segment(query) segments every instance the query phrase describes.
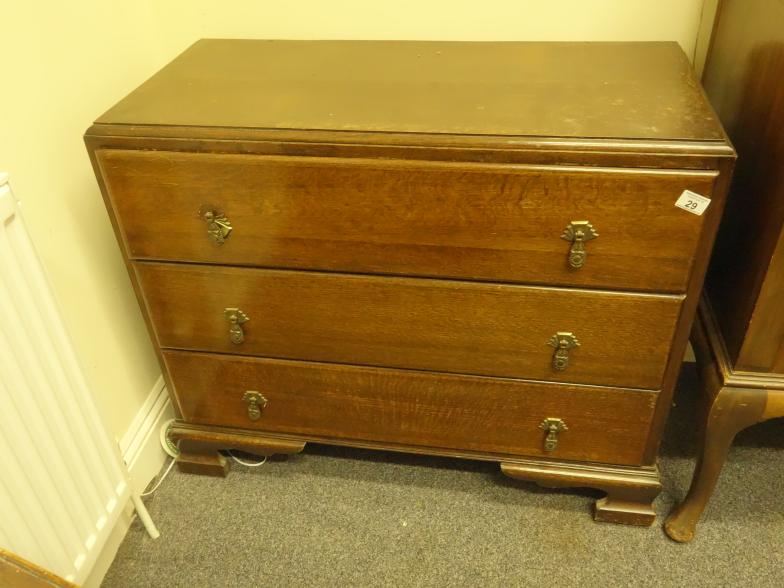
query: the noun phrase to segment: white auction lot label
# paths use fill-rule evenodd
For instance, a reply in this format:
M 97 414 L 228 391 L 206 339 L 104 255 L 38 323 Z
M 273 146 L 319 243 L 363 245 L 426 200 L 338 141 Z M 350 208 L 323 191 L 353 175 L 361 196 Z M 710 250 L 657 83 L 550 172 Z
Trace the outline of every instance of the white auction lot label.
M 684 190 L 683 192 L 674 205 L 693 214 L 698 215 L 702 215 L 709 205 L 712 200 L 689 190 Z

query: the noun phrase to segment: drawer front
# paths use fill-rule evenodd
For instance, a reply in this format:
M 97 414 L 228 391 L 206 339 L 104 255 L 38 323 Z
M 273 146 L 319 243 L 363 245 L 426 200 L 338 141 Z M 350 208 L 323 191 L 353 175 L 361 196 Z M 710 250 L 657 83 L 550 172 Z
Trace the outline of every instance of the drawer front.
M 135 267 L 161 347 L 319 361 L 653 389 L 659 388 L 682 297 L 420 279 L 137 262 Z M 571 332 L 581 345 L 567 350 L 568 366 L 561 371 L 554 368 L 555 349 L 549 345 L 552 337 L 560 332 Z M 238 308 L 250 320 L 236 327 L 227 320 L 225 309 Z M 242 331 L 240 344 L 232 341 L 232 332 Z
M 163 354 L 186 422 L 360 441 L 370 441 L 421 446 L 635 465 L 641 463 L 657 392 L 525 382 L 513 380 L 255 358 L 244 358 L 165 350 Z M 545 432 L 539 426 L 545 418 L 561 418 L 569 429 L 557 435 L 557 447 L 552 451 L 544 450 Z M 260 408 L 256 421 L 250 417 L 251 399 L 245 399 L 245 391 L 256 391 L 264 397 L 254 405 Z
M 710 197 L 716 172 L 520 166 L 435 162 L 101 150 L 97 158 L 131 258 L 322 270 L 428 276 L 670 292 L 684 291 L 704 218 L 673 206 L 685 188 Z M 589 221 L 598 237 L 584 242 L 585 260 L 581 268 L 572 268 L 568 258 L 574 244 L 561 236 L 572 221 Z M 232 228 L 220 246 L 208 233 L 208 224 L 198 212 L 222 214 Z M 214 234 L 228 230 L 213 224 Z

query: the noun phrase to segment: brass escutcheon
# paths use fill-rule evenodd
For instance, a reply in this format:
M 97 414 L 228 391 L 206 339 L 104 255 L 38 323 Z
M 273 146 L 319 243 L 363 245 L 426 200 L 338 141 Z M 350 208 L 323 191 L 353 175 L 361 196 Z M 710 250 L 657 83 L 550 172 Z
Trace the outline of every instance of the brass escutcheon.
M 231 222 L 228 219 L 222 212 L 209 205 L 205 205 L 200 208 L 199 213 L 200 218 L 207 224 L 207 233 L 209 237 L 219 245 L 222 245 L 229 236 L 232 230 Z
M 557 448 L 559 432 L 568 431 L 568 428 L 563 420 L 559 418 L 546 418 L 540 423 L 539 428 L 547 432 L 544 443 L 544 450 L 549 452 L 553 451 Z
M 577 269 L 581 268 L 585 263 L 587 253 L 585 247 L 586 242 L 599 236 L 594 228 L 589 221 L 571 221 L 569 225 L 563 231 L 561 238 L 571 242 L 572 244 L 569 251 L 568 262 L 570 267 Z
M 263 395 L 256 391 L 246 391 L 243 396 L 243 401 L 247 403 L 247 412 L 249 419 L 255 421 L 260 419 L 262 410 L 266 407 L 268 401 Z
M 235 344 L 239 344 L 243 343 L 245 338 L 242 324 L 248 321 L 250 317 L 238 308 L 224 308 L 224 316 L 230 322 L 229 334 L 231 342 Z
M 553 368 L 557 371 L 563 371 L 567 369 L 569 362 L 569 350 L 580 345 L 579 341 L 573 333 L 569 332 L 558 332 L 552 336 L 548 342 L 549 345 L 555 348 L 555 352 L 553 356 Z

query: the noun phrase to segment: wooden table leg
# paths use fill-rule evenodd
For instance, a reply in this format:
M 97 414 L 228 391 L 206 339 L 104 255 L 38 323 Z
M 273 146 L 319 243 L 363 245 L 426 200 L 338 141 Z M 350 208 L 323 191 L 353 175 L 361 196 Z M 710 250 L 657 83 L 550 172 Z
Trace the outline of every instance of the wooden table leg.
M 601 489 L 608 494 L 596 502 L 593 518 L 598 521 L 641 526 L 650 526 L 654 521 L 656 516 L 652 504 L 661 489 L 658 467 L 631 467 L 584 464 L 552 461 L 542 462 L 520 459 L 515 461 L 501 462 L 501 470 L 505 475 L 517 479 L 534 482 L 541 486 L 549 488 L 584 487 Z
M 225 477 L 228 472 L 230 463 L 226 458 L 215 449 L 206 449 L 186 448 L 181 446 L 179 455 L 177 459 L 177 466 L 180 472 L 221 477 Z
M 729 448 L 734 438 L 739 431 L 762 420 L 765 409 L 767 393 L 765 389 L 740 388 L 725 386 L 720 389 L 709 403 L 706 417 L 701 427 L 701 435 L 698 459 L 693 479 L 685 500 L 678 506 L 665 523 L 665 530 L 668 536 L 677 542 L 687 542 L 693 539 L 698 521 L 712 493 L 726 459 Z
M 177 421 L 172 426 L 169 431 L 169 438 L 178 445 L 180 453 L 177 459 L 178 469 L 183 472 L 214 476 L 226 476 L 230 463 L 219 451 L 223 449 L 236 449 L 246 451 L 255 455 L 268 456 L 286 455 L 301 452 L 305 445 L 304 441 L 281 436 L 272 436 L 250 431 L 229 429 L 218 430 Z

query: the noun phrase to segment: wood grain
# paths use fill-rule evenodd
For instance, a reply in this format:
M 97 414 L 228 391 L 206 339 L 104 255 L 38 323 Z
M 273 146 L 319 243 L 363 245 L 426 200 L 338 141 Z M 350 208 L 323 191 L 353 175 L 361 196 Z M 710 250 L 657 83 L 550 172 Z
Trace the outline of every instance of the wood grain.
M 732 443 L 737 433 L 750 426 L 769 419 L 784 416 L 784 379 L 781 375 L 735 374 L 715 316 L 707 298 L 703 298 L 698 316 L 692 331 L 692 341 L 702 382 L 700 390 L 699 433 L 698 459 L 687 497 L 672 512 L 665 525 L 665 530 L 672 539 L 679 542 L 688 542 L 694 538 L 697 524 L 715 488 Z
M 586 487 L 597 488 L 606 492 L 606 496 L 596 501 L 593 518 L 598 521 L 641 526 L 650 526 L 657 517 L 652 505 L 661 490 L 658 467 L 625 469 L 627 468 L 599 466 L 590 464 L 546 463 L 531 461 L 501 462 L 501 471 L 509 477 L 535 482 L 541 486 L 553 488 L 576 487 Z
M 11 588 L 78 588 L 76 585 L 39 566 L 4 549 L 0 548 L 0 586 Z
M 784 233 L 784 70 L 784 4 L 776 0 L 725 1 L 717 28 L 712 54 L 705 71 L 706 88 L 728 130 L 739 153 L 738 166 L 719 233 L 706 286 L 733 364 L 738 370 L 784 372 Z
M 734 156 L 734 149 L 727 141 L 705 141 L 571 138 L 553 137 L 513 137 L 494 135 L 462 135 L 323 131 L 308 129 L 229 128 L 189 127 L 162 125 L 114 125 L 95 123 L 85 132 L 85 142 L 90 152 L 106 149 L 173 151 L 319 157 L 334 157 L 487 163 L 526 164 L 669 169 L 715 170 L 722 159 Z
M 679 296 L 658 296 L 416 279 L 149 263 L 134 264 L 146 298 L 147 307 L 162 347 L 485 375 L 658 389 L 682 300 Z M 553 349 L 547 342 L 559 331 L 573 332 L 582 345 L 570 352 L 570 364 L 564 372 L 552 368 Z M 229 340 L 229 324 L 223 312 L 226 307 L 242 309 L 251 319 L 243 325 L 246 340 L 238 346 Z
M 516 472 L 558 487 L 580 482 L 609 492 L 597 507 L 597 519 L 632 523 L 651 522 L 650 501 L 658 490 L 656 455 L 733 167 L 734 151 L 680 51 L 674 44 L 322 43 L 202 41 L 92 125 L 84 138 L 157 352 L 225 364 L 225 379 L 210 379 L 205 366 L 183 374 L 199 399 L 179 414 L 211 405 L 218 415 L 199 424 L 178 422 L 183 441 L 211 443 L 191 454 L 197 468 L 222 473 L 216 449 L 253 446 L 298 448 L 308 441 L 513 463 Z M 375 414 L 382 441 L 352 437 L 361 420 L 305 423 L 324 433 L 231 428 L 221 423 L 236 416 L 208 399 L 235 397 L 221 382 L 250 383 L 257 369 L 236 367 L 246 362 L 255 366 L 302 365 L 322 375 L 305 378 L 319 397 L 332 399 L 323 411 L 312 401 L 312 420 L 340 412 L 347 398 L 365 398 Z M 508 423 L 511 431 L 538 411 L 557 409 L 576 421 L 581 444 L 561 446 L 575 457 L 520 457 L 534 445 L 533 437 L 504 437 L 503 431 L 487 431 L 487 449 L 466 448 L 467 436 L 439 430 L 450 442 L 437 446 L 405 428 L 408 416 L 417 427 L 446 406 L 459 406 L 447 416 L 483 433 L 488 422 L 506 423 L 508 402 L 527 415 Z M 588 244 L 588 263 L 582 271 L 566 272 L 558 216 L 564 210 L 596 223 L 600 236 Z M 226 207 L 236 229 L 220 252 L 196 241 L 195 201 Z M 539 340 L 570 323 L 582 342 L 567 372 L 549 372 L 552 350 Z M 253 310 L 242 352 L 229 343 L 222 313 L 227 299 Z M 701 219 L 671 206 L 683 186 L 710 196 L 713 202 Z M 277 370 L 276 381 L 295 390 L 302 375 Z M 460 375 L 470 372 L 532 377 L 553 382 Z M 174 402 L 189 401 L 190 385 L 176 389 L 167 379 Z M 302 357 L 294 360 L 241 356 L 247 352 Z M 296 394 L 276 396 L 276 404 L 295 402 Z M 568 383 L 574 381 L 609 384 L 606 388 Z M 148 263 L 163 256 L 177 264 Z M 379 367 L 347 365 L 351 362 L 379 363 Z M 172 343 L 192 351 L 166 350 Z M 444 47 L 442 54 L 418 53 Z
M 646 464 L 655 465 L 659 448 L 675 388 L 679 379 L 689 339 L 690 330 L 698 305 L 701 292 L 717 229 L 724 210 L 724 205 L 734 165 L 734 158 L 727 158 L 718 163 L 719 176 L 714 192 L 711 205 L 704 214 L 705 218 L 697 250 L 696 250 L 685 298 L 680 314 L 674 337 L 671 343 L 668 362 L 665 371 L 659 401 L 650 431 Z
M 226 477 L 230 467 L 230 460 L 218 450 L 237 449 L 264 456 L 284 456 L 301 452 L 306 444 L 301 441 L 271 438 L 260 435 L 234 434 L 229 431 L 204 430 L 204 431 L 184 430 L 182 420 L 169 428 L 169 439 L 176 444 L 179 449 L 177 460 L 178 469 L 182 472 L 217 477 Z
M 714 114 L 705 102 L 687 57 L 676 43 L 558 43 L 478 42 L 204 40 L 197 43 L 97 120 L 101 123 L 119 125 L 165 124 L 198 127 L 352 130 L 382 132 L 521 135 L 570 137 L 667 139 L 723 141 L 723 134 Z
M 348 440 L 384 442 L 534 456 L 638 465 L 644 448 L 644 436 L 656 399 L 656 392 L 547 384 L 501 379 L 255 358 L 244 358 L 175 351 L 163 351 L 187 422 L 292 434 L 325 436 Z M 560 435 L 558 448 L 550 453 L 543 450 L 544 433 L 538 426 L 545 417 L 563 418 L 570 429 Z M 259 421 L 250 420 L 242 395 L 249 389 L 260 391 L 268 401 Z
M 709 197 L 716 177 L 715 171 L 664 171 L 542 166 L 515 166 L 330 158 L 280 157 L 219 154 L 101 150 L 98 158 L 132 258 L 357 272 L 431 276 L 673 292 L 684 292 L 703 219 L 673 206 L 686 188 Z M 600 235 L 587 244 L 588 260 L 582 269 L 571 268 L 567 262 L 570 244 L 560 236 L 572 220 L 590 220 Z M 207 236 L 205 225 L 196 212 L 205 205 L 223 211 L 235 227 L 227 241 L 219 247 Z
M 784 31 L 780 25 L 784 16 L 784 4 L 776 0 L 723 1 L 705 77 L 707 90 L 738 148 L 739 163 L 718 237 L 699 315 L 692 332 L 692 341 L 702 380 L 698 460 L 688 495 L 669 517 L 664 529 L 671 538 L 682 543 L 692 540 L 699 520 L 713 492 L 734 437 L 742 429 L 768 419 L 784 416 L 784 238 L 784 81 Z
M 772 373 L 784 376 L 784 230 L 781 231 L 778 243 L 770 259 L 767 273 L 760 287 L 756 303 L 736 364 L 738 370 L 760 371 Z M 784 177 L 781 185 L 783 198 L 784 196 Z

